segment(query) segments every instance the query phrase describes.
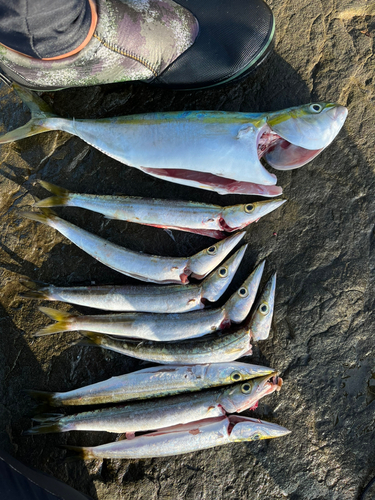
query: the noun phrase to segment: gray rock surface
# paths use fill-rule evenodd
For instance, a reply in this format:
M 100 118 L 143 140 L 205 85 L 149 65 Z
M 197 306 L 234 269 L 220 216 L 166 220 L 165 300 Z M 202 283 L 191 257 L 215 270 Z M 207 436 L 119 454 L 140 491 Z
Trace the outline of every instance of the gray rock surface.
M 137 85 L 114 85 L 64 91 L 43 96 L 60 115 L 87 118 L 114 116 L 148 111 L 210 109 L 249 111 L 272 110 L 319 100 L 334 100 L 349 107 L 349 117 L 337 140 L 319 156 L 302 169 L 276 174 L 289 202 L 248 229 L 246 239 L 251 245 L 226 298 L 260 259 L 267 258 L 266 277 L 276 268 L 278 277 L 275 325 L 269 339 L 255 347 L 252 361 L 278 368 L 285 382 L 282 391 L 261 403 L 255 415 L 293 430 L 288 437 L 268 442 L 238 444 L 173 458 L 146 460 L 122 460 L 63 463 L 65 452 L 57 446 L 65 444 L 100 444 L 116 438 L 106 433 L 77 433 L 23 437 L 21 432 L 29 427 L 32 404 L 22 389 L 67 390 L 146 366 L 146 364 L 103 350 L 72 345 L 78 334 L 68 333 L 34 340 L 32 334 L 49 321 L 37 308 L 38 303 L 18 298 L 22 289 L 21 276 L 54 284 L 127 283 L 132 281 L 90 258 L 54 230 L 20 217 L 19 212 L 48 194 L 35 182 L 40 178 L 73 190 L 99 194 L 119 193 L 224 203 L 248 201 L 249 197 L 219 195 L 159 181 L 120 164 L 65 133 L 53 132 L 1 146 L 0 197 L 0 445 L 25 463 L 53 475 L 98 500 L 140 499 L 237 500 L 354 500 L 375 473 L 374 411 L 375 388 L 373 307 L 374 303 L 374 194 L 375 150 L 374 33 L 375 21 L 367 1 L 270 1 L 277 19 L 276 53 L 252 77 L 230 87 L 194 92 L 168 92 Z M 180 256 L 192 253 L 208 245 L 208 238 L 174 231 L 174 240 L 164 231 L 106 219 L 79 209 L 57 209 L 63 217 L 110 240 L 141 251 Z M 10 89 L 1 85 L 0 133 L 24 124 L 30 115 Z M 85 312 L 62 303 L 60 309 Z

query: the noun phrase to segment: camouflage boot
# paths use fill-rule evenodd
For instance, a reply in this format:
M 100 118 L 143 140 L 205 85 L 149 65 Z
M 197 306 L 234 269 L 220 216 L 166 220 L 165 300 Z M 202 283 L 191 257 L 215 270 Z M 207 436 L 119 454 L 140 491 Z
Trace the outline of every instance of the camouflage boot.
M 36 90 L 53 90 L 118 82 L 139 81 L 163 87 L 187 89 L 202 88 L 221 84 L 245 75 L 259 64 L 269 52 L 274 31 L 274 21 L 272 13 L 262 0 L 213 0 L 96 0 L 98 20 L 93 36 L 85 47 L 77 54 L 57 60 L 46 60 L 30 58 L 0 45 L 0 67 L 8 78 L 28 88 Z

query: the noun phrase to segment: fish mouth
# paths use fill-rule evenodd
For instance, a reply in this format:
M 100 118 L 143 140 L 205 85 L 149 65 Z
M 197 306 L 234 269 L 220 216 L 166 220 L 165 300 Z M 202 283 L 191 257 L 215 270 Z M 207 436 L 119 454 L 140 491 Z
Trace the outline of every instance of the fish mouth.
M 295 145 L 279 135 L 267 125 L 261 131 L 258 138 L 257 147 L 258 159 L 264 161 L 276 170 L 290 170 L 298 168 L 309 162 L 317 156 L 324 148 L 313 150 L 308 149 Z
M 271 394 L 276 391 L 280 391 L 283 383 L 282 379 L 277 372 L 265 376 L 261 378 L 261 381 L 258 386 L 253 397 L 251 402 L 247 401 L 241 407 L 237 408 L 236 412 L 241 412 L 250 409 L 256 409 L 257 406 L 260 399 L 267 395 Z
M 277 376 L 272 377 L 271 382 L 273 385 L 273 391 L 279 392 L 280 391 L 283 384 L 283 380 L 279 375 L 275 375 Z
M 263 382 L 258 386 L 260 387 L 256 390 L 258 391 L 265 395 L 270 394 L 276 391 L 280 391 L 283 384 L 283 379 L 280 377 L 278 372 L 274 372 L 274 373 L 268 376 L 268 379 L 265 375 Z

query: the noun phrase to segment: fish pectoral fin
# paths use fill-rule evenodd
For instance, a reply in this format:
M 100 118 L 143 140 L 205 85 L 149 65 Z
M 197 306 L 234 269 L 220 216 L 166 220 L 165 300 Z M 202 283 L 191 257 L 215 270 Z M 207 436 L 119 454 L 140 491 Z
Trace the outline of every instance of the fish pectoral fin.
M 244 124 L 239 130 L 236 137 L 238 139 L 246 139 L 251 138 L 249 139 L 254 140 L 254 135 L 256 131 L 255 127 L 251 124 Z
M 172 230 L 168 228 L 164 228 L 164 230 L 175 243 L 176 241 L 173 234 Z
M 104 215 L 103 218 L 109 220 L 122 220 L 117 217 L 108 215 Z

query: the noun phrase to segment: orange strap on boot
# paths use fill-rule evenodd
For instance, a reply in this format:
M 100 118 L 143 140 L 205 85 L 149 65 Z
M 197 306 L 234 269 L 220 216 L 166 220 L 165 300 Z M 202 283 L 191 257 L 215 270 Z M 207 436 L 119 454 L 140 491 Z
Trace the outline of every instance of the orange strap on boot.
M 90 6 L 91 12 L 91 23 L 89 31 L 84 41 L 75 49 L 67 53 L 57 56 L 50 58 L 43 58 L 40 60 L 48 61 L 52 61 L 64 59 L 74 55 L 81 51 L 90 41 L 94 33 L 97 23 L 98 18 L 97 13 L 96 5 L 94 0 L 88 0 Z M 0 43 L 2 45 L 8 49 L 30 59 L 35 59 L 28 55 L 24 54 L 9 47 L 5 45 Z

